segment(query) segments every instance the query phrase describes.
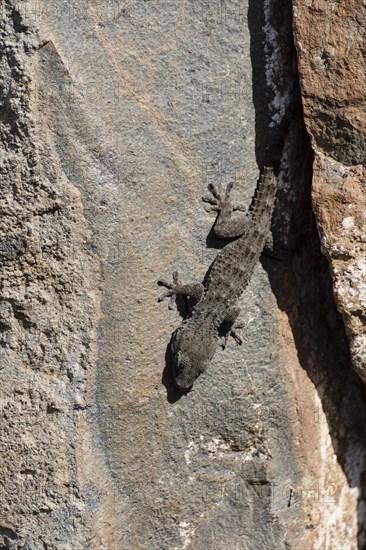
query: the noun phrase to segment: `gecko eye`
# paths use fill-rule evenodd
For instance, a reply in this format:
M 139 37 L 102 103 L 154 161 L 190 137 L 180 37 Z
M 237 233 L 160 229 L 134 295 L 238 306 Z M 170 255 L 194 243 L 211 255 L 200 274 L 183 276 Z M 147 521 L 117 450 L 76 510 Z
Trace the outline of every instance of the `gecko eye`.
M 176 366 L 179 367 L 181 363 L 182 355 L 181 351 L 178 351 L 176 355 Z

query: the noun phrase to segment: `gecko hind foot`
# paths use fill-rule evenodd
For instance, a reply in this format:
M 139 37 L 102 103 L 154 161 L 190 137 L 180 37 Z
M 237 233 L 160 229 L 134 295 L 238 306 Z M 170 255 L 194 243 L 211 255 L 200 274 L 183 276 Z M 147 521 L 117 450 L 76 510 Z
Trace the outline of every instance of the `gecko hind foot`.
M 206 212 L 215 211 L 219 212 L 227 206 L 231 207 L 233 211 L 238 210 L 246 210 L 246 205 L 240 204 L 231 204 L 230 199 L 230 194 L 234 184 L 231 180 L 226 187 L 225 193 L 223 195 L 221 188 L 219 188 L 215 185 L 211 183 L 207 186 L 211 194 L 207 194 L 202 197 L 202 200 L 206 203 L 205 208 Z
M 206 212 L 217 211 L 215 212 L 220 212 L 222 208 L 221 203 L 222 202 L 217 199 L 206 195 L 202 197 L 202 200 L 206 203 L 204 207 L 206 211 Z
M 205 207 L 206 211 L 218 211 L 222 210 L 222 209 L 229 198 L 229 195 L 233 185 L 233 182 L 230 182 L 227 187 L 224 195 L 223 196 L 221 186 L 219 187 L 212 183 L 208 184 L 208 189 L 211 194 L 207 194 L 202 197 L 202 200 L 206 203 Z

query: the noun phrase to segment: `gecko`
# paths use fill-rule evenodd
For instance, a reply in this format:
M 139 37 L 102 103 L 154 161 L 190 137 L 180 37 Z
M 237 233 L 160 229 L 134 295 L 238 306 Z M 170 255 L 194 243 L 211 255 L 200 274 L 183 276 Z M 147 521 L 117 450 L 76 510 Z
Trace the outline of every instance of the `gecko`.
M 239 345 L 243 342 L 236 330 L 244 325 L 238 320 L 240 312 L 237 302 L 249 283 L 258 259 L 262 252 L 269 234 L 277 187 L 277 180 L 272 167 L 265 166 L 261 172 L 254 195 L 248 210 L 242 205 L 233 203 L 230 198 L 233 182 L 228 183 L 225 194 L 212 183 L 208 187 L 210 194 L 203 197 L 207 211 L 217 211 L 218 215 L 213 229 L 216 237 L 225 239 L 236 238 L 225 246 L 215 258 L 203 283 L 180 284 L 178 272 L 174 272 L 172 284 L 161 278 L 156 282 L 167 289 L 159 295 L 158 302 L 170 297 L 172 305 L 176 296 L 180 295 L 193 300 L 193 306 L 189 314 L 173 334 L 170 343 L 173 382 L 178 390 L 187 391 L 192 387 L 198 376 L 207 370 L 215 353 L 220 338 L 224 339 L 224 348 L 230 334 Z

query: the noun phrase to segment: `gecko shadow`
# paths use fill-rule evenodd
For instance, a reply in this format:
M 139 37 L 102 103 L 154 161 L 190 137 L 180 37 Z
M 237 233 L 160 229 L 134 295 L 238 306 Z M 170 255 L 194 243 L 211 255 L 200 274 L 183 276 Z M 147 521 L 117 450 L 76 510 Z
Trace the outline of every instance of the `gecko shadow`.
M 162 383 L 165 387 L 167 392 L 167 399 L 170 404 L 174 404 L 184 396 L 188 394 L 192 389 L 192 388 L 184 391 L 180 390 L 174 385 L 172 373 L 173 362 L 171 348 L 171 341 L 173 336 L 172 335 L 167 347 L 165 355 L 165 365 L 162 376 Z
M 344 473 L 349 487 L 358 489 L 358 529 L 359 549 L 364 548 L 365 523 L 362 517 L 366 495 L 366 477 L 358 457 L 366 455 L 366 409 L 365 390 L 360 378 L 353 372 L 343 321 L 336 307 L 333 292 L 333 284 L 328 262 L 323 254 L 311 203 L 311 193 L 313 154 L 301 107 L 295 114 L 289 132 L 287 147 L 290 193 L 294 193 L 296 199 L 292 205 L 298 236 L 291 260 L 284 262 L 274 261 L 262 255 L 261 262 L 267 272 L 270 284 L 280 310 L 286 314 L 290 324 L 299 362 L 314 385 L 323 409 L 335 456 Z M 266 26 L 272 26 L 272 35 L 277 37 L 277 56 L 281 61 L 276 65 L 284 67 L 283 74 L 272 73 L 278 90 L 288 89 L 295 99 L 300 97 L 296 54 L 292 28 L 292 4 L 290 0 L 273 0 L 270 14 L 265 0 L 249 0 L 248 20 L 253 78 L 253 99 L 255 110 L 255 140 L 257 163 L 263 162 L 263 147 L 269 140 L 270 106 L 275 98 L 268 84 L 266 58 L 268 54 L 268 38 L 265 33 Z M 274 218 L 280 219 L 291 212 L 291 204 L 283 200 L 276 207 Z M 320 435 L 320 427 L 315 434 Z M 324 495 L 327 488 L 323 487 Z

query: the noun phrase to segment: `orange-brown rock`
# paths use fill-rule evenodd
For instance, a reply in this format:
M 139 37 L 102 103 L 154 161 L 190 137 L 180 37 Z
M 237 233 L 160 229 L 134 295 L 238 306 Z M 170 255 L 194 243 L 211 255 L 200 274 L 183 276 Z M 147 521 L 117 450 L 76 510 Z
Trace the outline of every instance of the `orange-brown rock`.
M 323 251 L 329 260 L 332 272 L 337 307 L 342 314 L 349 339 L 354 368 L 366 383 L 365 343 L 366 339 L 365 232 L 365 125 L 366 99 L 365 95 L 366 77 L 364 58 L 365 54 L 364 30 L 366 23 L 366 3 L 355 0 L 343 0 L 336 2 L 321 0 L 304 1 L 294 0 L 294 28 L 305 120 L 315 153 L 313 188 L 313 205 L 322 242 Z

